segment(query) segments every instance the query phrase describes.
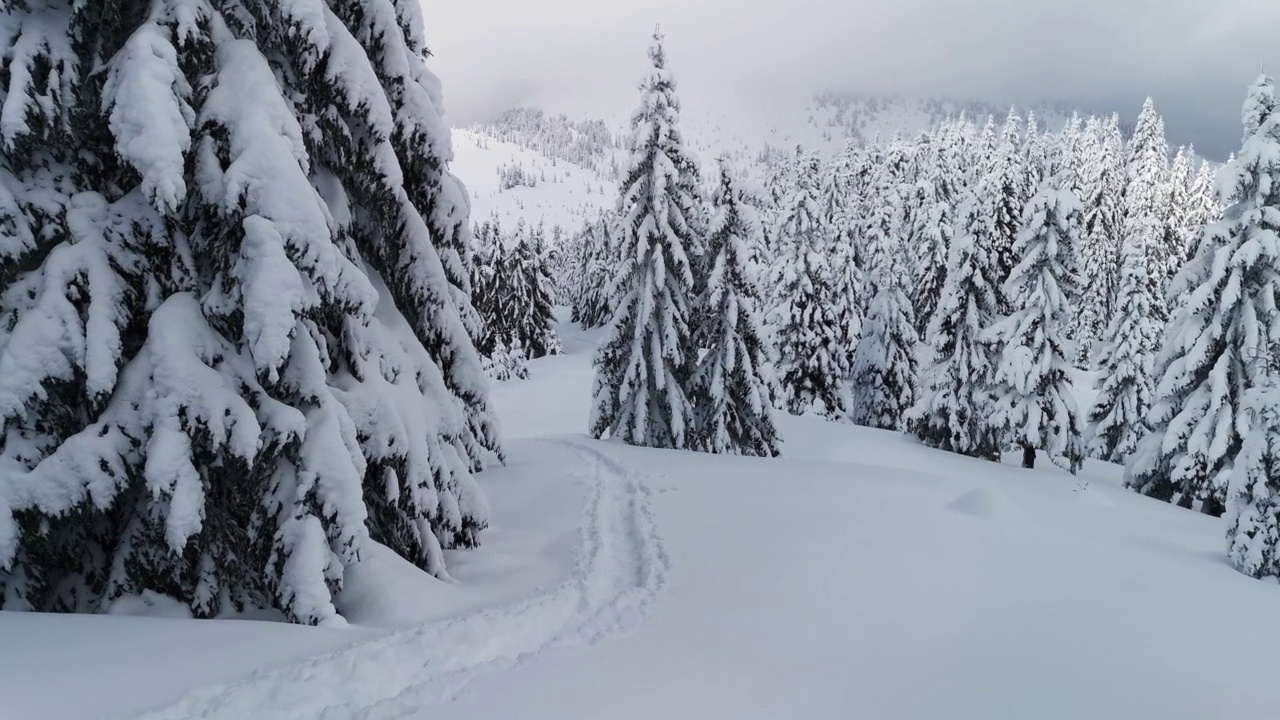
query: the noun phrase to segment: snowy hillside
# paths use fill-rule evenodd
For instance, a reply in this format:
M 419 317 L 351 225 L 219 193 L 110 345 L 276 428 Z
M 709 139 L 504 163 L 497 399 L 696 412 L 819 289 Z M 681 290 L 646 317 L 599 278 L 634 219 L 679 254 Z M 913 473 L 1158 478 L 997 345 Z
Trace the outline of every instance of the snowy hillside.
M 558 225 L 570 232 L 577 230 L 588 220 L 594 219 L 602 209 L 613 207 L 617 193 L 616 185 L 608 175 L 561 159 L 549 157 L 527 147 L 504 141 L 470 130 L 455 130 L 453 134 L 455 157 L 452 170 L 465 184 L 471 201 L 473 222 L 481 222 L 496 214 L 504 225 L 513 224 L 519 218 L 533 225 L 544 223 L 548 231 Z
M 493 502 L 493 526 L 481 549 L 449 556 L 454 583 L 441 583 L 377 554 L 359 567 L 340 603 L 353 628 L 329 630 L 260 622 L 0 613 L 0 637 L 25 649 L 0 657 L 0 717 L 56 719 L 93 717 L 204 718 L 739 718 L 1011 719 L 1269 717 L 1272 648 L 1280 630 L 1259 620 L 1280 603 L 1280 586 L 1248 579 L 1223 561 L 1223 522 L 1121 490 L 1116 467 L 1090 462 L 1078 478 L 1053 469 L 1029 471 L 928 450 L 904 436 L 805 418 L 780 417 L 785 458 L 761 460 L 633 448 L 584 438 L 595 336 L 562 324 L 567 355 L 534 362 L 531 380 L 497 385 L 493 396 L 510 445 L 511 463 L 478 476 Z M 1211 633 L 1193 618 L 1214 618 Z

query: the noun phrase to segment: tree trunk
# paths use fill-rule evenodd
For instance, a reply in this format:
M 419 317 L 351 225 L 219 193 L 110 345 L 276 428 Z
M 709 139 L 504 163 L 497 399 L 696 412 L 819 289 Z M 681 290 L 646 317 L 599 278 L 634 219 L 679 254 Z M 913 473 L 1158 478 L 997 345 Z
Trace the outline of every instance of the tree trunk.
M 1035 469 L 1036 450 L 1034 446 L 1023 443 L 1023 458 L 1022 467 L 1029 469 Z

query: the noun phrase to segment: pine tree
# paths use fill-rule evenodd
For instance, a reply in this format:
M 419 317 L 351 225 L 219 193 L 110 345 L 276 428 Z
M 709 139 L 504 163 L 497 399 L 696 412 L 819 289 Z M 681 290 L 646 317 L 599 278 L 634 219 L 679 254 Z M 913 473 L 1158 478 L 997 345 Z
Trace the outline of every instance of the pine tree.
M 581 270 L 576 279 L 578 284 L 573 302 L 571 320 L 587 328 L 601 327 L 609 321 L 612 312 L 608 288 L 615 255 L 614 241 L 614 219 L 611 213 L 605 211 L 595 220 L 586 224 L 580 236 L 582 258 L 580 262 Z
M 560 342 L 555 330 L 554 300 L 551 294 L 551 281 L 547 261 L 543 227 L 539 226 L 526 233 L 519 227 L 511 255 L 512 271 L 517 277 L 515 284 L 520 295 L 513 299 L 511 306 L 517 313 L 518 329 L 513 339 L 520 343 L 520 348 L 528 359 L 535 359 L 560 353 Z
M 853 365 L 851 418 L 856 424 L 895 431 L 901 427 L 916 398 L 917 371 L 915 354 L 918 341 L 913 310 L 904 286 L 909 275 L 903 268 L 901 241 L 891 218 L 893 207 L 898 203 L 890 164 L 885 164 L 871 177 L 869 194 L 876 197 L 886 219 L 868 224 L 872 285 L 868 313 Z
M 990 334 L 1002 353 L 995 377 L 993 424 L 1005 439 L 1005 445 L 1022 449 L 1024 467 L 1033 469 L 1037 450 L 1045 450 L 1053 461 L 1076 473 L 1083 463 L 1080 420 L 1074 397 L 1061 329 L 1070 312 L 1068 296 L 1074 283 L 1070 252 L 1078 203 L 1073 194 L 1061 189 L 1061 176 L 1051 176 L 1042 182 L 1039 190 L 1027 207 L 1015 252 L 1020 259 L 1004 289 L 1015 311 L 992 327 Z
M 991 408 L 990 387 L 994 373 L 992 349 L 981 336 L 999 312 L 994 285 L 998 272 L 991 244 L 992 233 L 987 223 L 980 198 L 987 190 L 984 184 L 969 190 L 959 207 L 957 233 L 949 249 L 946 284 L 936 312 L 930 322 L 926 338 L 931 351 L 930 363 L 922 374 L 921 397 L 908 415 L 907 430 L 930 446 L 974 457 L 997 459 L 998 452 L 988 421 Z
M 1085 132 L 1090 138 L 1089 151 L 1082 163 L 1080 174 L 1082 216 L 1078 259 L 1080 279 L 1079 302 L 1075 315 L 1074 336 L 1076 340 L 1075 365 L 1082 368 L 1090 368 L 1096 344 L 1105 337 L 1108 321 L 1112 317 L 1113 299 L 1118 271 L 1119 238 L 1123 214 L 1120 197 L 1117 193 L 1123 176 L 1123 159 L 1120 155 L 1119 131 L 1114 118 L 1109 126 L 1091 119 Z
M 1164 288 L 1167 294 L 1169 283 L 1189 258 L 1187 254 L 1191 231 L 1188 225 L 1190 178 L 1190 160 L 1187 147 L 1180 147 L 1170 168 L 1167 183 L 1167 195 L 1165 200 L 1164 227 L 1164 251 L 1167 255 L 1168 276 L 1164 281 Z M 1177 297 L 1165 296 L 1165 304 L 1171 309 L 1176 305 Z
M 594 437 L 608 435 L 635 445 L 677 449 L 689 447 L 692 409 L 686 394 L 697 357 L 689 338 L 690 294 L 694 284 L 686 249 L 701 243 L 693 236 L 692 199 L 687 193 L 687 177 L 695 172 L 694 160 L 685 149 L 678 125 L 679 109 L 675 81 L 667 68 L 662 35 L 656 31 L 648 53 L 654 69 L 641 86 L 641 102 L 631 119 L 630 161 L 618 203 L 620 230 L 618 265 L 611 286 L 614 311 L 606 336 L 595 357 L 594 403 L 589 426 Z
M 1009 300 L 1003 296 L 1003 286 L 1017 261 L 1012 248 L 1021 229 L 1021 215 L 1027 199 L 1025 163 L 1019 138 L 1020 119 L 1012 107 L 1003 128 L 1002 135 L 993 155 L 988 186 L 990 190 L 984 209 L 992 232 L 991 240 L 997 274 L 994 289 L 1001 312 L 1007 315 Z
M 1259 385 L 1266 369 L 1264 357 L 1280 334 L 1280 248 L 1274 240 L 1280 224 L 1280 124 L 1271 79 L 1264 76 L 1253 86 L 1245 103 L 1246 139 L 1237 160 L 1223 171 L 1235 194 L 1226 219 L 1207 228 L 1199 253 L 1174 280 L 1170 290 L 1184 299 L 1170 321 L 1159 357 L 1157 399 L 1147 418 L 1152 430 L 1128 469 L 1127 484 L 1143 494 L 1219 516 L 1224 510 L 1228 480 L 1243 441 L 1242 429 L 1249 424 L 1243 410 L 1248 390 Z
M 1122 248 L 1118 303 L 1107 329 L 1106 342 L 1098 363 L 1099 376 L 1095 388 L 1100 392 L 1089 414 L 1091 440 L 1089 447 L 1091 456 L 1108 462 L 1124 462 L 1133 452 L 1146 431 L 1145 418 L 1151 403 L 1152 358 L 1160 329 L 1151 307 L 1152 295 L 1148 271 L 1148 242 L 1160 239 L 1157 233 L 1144 231 L 1126 234 Z
M 421 12 L 383 0 L 333 2 L 312 13 L 290 6 L 250 13 L 201 0 L 158 0 L 137 14 L 105 0 L 8 4 L 0 18 L 0 106 L 0 385 L 0 602 L 8 609 L 98 611 L 121 595 L 151 590 L 181 599 L 201 618 L 244 606 L 276 607 L 297 623 L 341 623 L 331 599 L 370 540 L 383 543 L 420 567 L 444 576 L 443 548 L 475 545 L 487 521 L 487 503 L 472 478 L 490 451 L 500 451 L 482 366 L 472 342 L 480 326 L 470 303 L 470 218 L 465 191 L 447 170 L 451 155 L 438 82 L 426 67 Z
M 820 199 L 815 182 L 820 175 L 820 164 L 816 155 L 807 155 L 795 176 L 795 185 L 776 233 L 780 256 L 773 266 L 771 282 L 778 290 L 779 301 L 770 314 L 769 321 L 776 344 L 780 386 L 787 411 L 797 415 L 813 410 L 831 417 L 842 415 L 845 409 L 839 386 L 846 372 L 840 361 L 841 349 L 836 344 L 839 336 L 823 229 L 821 223 Z
M 1168 318 L 1168 306 L 1166 294 L 1168 282 L 1178 268 L 1179 257 L 1170 252 L 1170 246 L 1165 237 L 1165 218 L 1168 212 L 1168 185 L 1169 181 L 1168 150 L 1164 135 L 1163 122 L 1156 113 L 1151 98 L 1146 99 L 1131 141 L 1125 190 L 1125 214 L 1123 228 L 1123 242 L 1140 244 L 1145 248 L 1150 298 L 1148 304 L 1157 324 L 1162 325 Z
M 1273 371 L 1260 379 L 1259 384 L 1246 393 L 1246 411 L 1251 416 L 1239 454 L 1232 466 L 1227 468 L 1228 478 L 1227 532 L 1228 558 L 1240 572 L 1258 578 L 1280 576 L 1280 383 Z
M 748 251 L 760 243 L 760 219 L 743 197 L 727 165 L 727 160 L 721 157 L 719 171 L 720 181 L 712 198 L 713 214 L 707 246 L 709 270 L 704 290 L 698 301 L 704 323 L 694 333 L 695 345 L 706 350 L 694 371 L 690 396 L 693 400 L 697 439 L 694 446 L 706 452 L 764 456 L 777 456 L 779 438 L 772 419 L 768 353 L 758 312 L 759 290 L 750 272 Z
M 922 152 L 918 162 L 919 169 L 915 196 L 920 205 L 912 217 L 911 235 L 913 240 L 909 245 L 918 259 L 913 298 L 913 311 L 919 336 L 923 337 L 927 331 L 927 326 L 937 307 L 946 281 L 947 252 L 954 232 L 953 221 L 953 205 L 961 190 L 956 180 L 957 168 L 951 164 L 953 158 L 958 155 L 956 133 L 941 132 L 930 151 Z
M 1216 172 L 1207 161 L 1202 163 L 1192 183 L 1188 199 L 1189 208 L 1186 214 L 1185 223 L 1188 235 L 1187 258 L 1194 258 L 1198 256 L 1200 248 L 1200 241 L 1207 226 L 1221 219 L 1223 210 L 1215 184 Z
M 854 231 L 857 225 L 857 209 L 849 195 L 853 170 L 847 163 L 848 156 L 841 154 L 823 168 L 822 185 L 819 191 L 821 205 L 819 221 L 829 255 L 833 309 L 836 321 L 835 349 L 841 377 L 848 377 L 852 371 L 854 355 L 862 332 L 864 299 L 863 274 L 857 263 L 856 238 Z

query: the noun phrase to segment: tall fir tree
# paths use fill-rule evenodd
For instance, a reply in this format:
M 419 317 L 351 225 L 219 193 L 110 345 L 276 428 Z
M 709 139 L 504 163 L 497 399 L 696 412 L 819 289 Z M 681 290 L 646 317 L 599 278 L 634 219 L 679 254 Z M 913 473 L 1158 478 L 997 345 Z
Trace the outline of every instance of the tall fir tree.
M 850 419 L 857 424 L 883 429 L 898 430 L 904 424 L 907 412 L 913 407 L 917 394 L 916 346 L 918 342 L 913 309 L 905 288 L 910 275 L 905 269 L 900 237 L 891 219 L 868 225 L 870 243 L 868 247 L 871 265 L 871 296 L 861 339 L 857 346 L 852 372 Z M 886 216 L 898 202 L 891 165 L 885 164 L 871 177 L 868 193 L 877 198 Z
M 960 142 L 959 133 L 940 131 L 928 151 L 920 153 L 916 197 L 921 205 L 914 214 L 911 233 L 915 241 L 908 247 L 913 247 L 918 259 L 913 298 L 913 311 L 919 337 L 925 337 L 928 324 L 938 305 L 946 280 L 947 256 L 954 232 L 954 204 L 962 190 L 958 177 L 959 169 L 953 163 L 960 153 L 955 145 Z
M 1227 505 L 1226 510 L 1228 559 L 1241 573 L 1258 578 L 1280 576 L 1280 380 L 1274 368 L 1245 394 L 1246 405 L 1244 410 L 1250 416 L 1239 454 L 1228 471 Z
M 1027 199 L 1025 162 L 1020 137 L 1021 120 L 1015 109 L 1011 108 L 992 158 L 990 176 L 987 182 L 989 193 L 985 198 L 984 210 L 990 227 L 993 256 L 997 273 L 995 291 L 999 308 L 1007 314 L 1010 302 L 1003 296 L 1003 285 L 1017 261 L 1013 248 L 1021 228 L 1021 215 Z
M 1207 228 L 1199 253 L 1174 280 L 1170 291 L 1183 298 L 1169 324 L 1159 358 L 1157 397 L 1148 417 L 1151 432 L 1127 470 L 1126 484 L 1144 494 L 1218 516 L 1225 508 L 1228 479 L 1241 448 L 1248 417 L 1244 410 L 1248 390 L 1259 385 L 1268 368 L 1267 358 L 1280 336 L 1280 246 L 1275 239 L 1280 227 L 1280 123 L 1271 78 L 1264 76 L 1250 89 L 1244 108 L 1246 138 L 1237 159 L 1223 171 L 1233 201 L 1224 220 Z
M 1167 181 L 1164 220 L 1164 243 L 1167 260 L 1166 264 L 1168 276 L 1165 280 L 1164 285 L 1166 306 L 1172 311 L 1179 299 L 1168 293 L 1169 284 L 1177 273 L 1189 259 L 1187 253 L 1192 232 L 1189 226 L 1189 197 L 1191 177 L 1189 149 L 1184 146 L 1179 148 L 1171 164 Z
M 521 344 L 521 348 L 528 359 L 535 359 L 560 353 L 560 342 L 555 330 L 554 299 L 552 295 L 552 282 L 549 271 L 544 229 L 540 224 L 524 233 L 523 228 L 518 228 L 511 255 L 513 271 L 517 276 L 519 302 L 513 306 L 519 323 L 519 329 L 514 339 Z
M 1103 461 L 1123 463 L 1134 451 L 1140 439 L 1146 434 L 1145 417 L 1151 405 L 1153 356 L 1161 327 L 1151 305 L 1153 296 L 1148 267 L 1149 258 L 1148 243 L 1160 240 L 1160 235 L 1150 227 L 1143 231 L 1126 233 L 1122 247 L 1118 300 L 1106 333 L 1106 342 L 1098 361 L 1097 398 L 1089 413 L 1090 455 Z
M 1122 200 L 1119 194 L 1124 171 L 1118 126 L 1091 119 L 1085 131 L 1090 138 L 1089 151 L 1082 163 L 1079 178 L 1081 190 L 1081 235 L 1077 260 L 1080 276 L 1079 302 L 1076 308 L 1073 334 L 1076 341 L 1075 365 L 1082 368 L 1092 368 L 1095 346 L 1105 338 L 1108 321 L 1112 316 L 1113 300 L 1118 273 L 1119 240 L 1123 215 Z
M 821 201 L 816 184 L 820 175 L 820 163 L 816 155 L 807 155 L 795 176 L 795 186 L 782 214 L 776 234 L 780 253 L 772 271 L 771 283 L 778 289 L 778 301 L 768 319 L 777 347 L 778 378 L 783 401 L 788 412 L 798 415 L 811 411 L 837 418 L 845 412 L 841 386 L 846 370 L 840 360 L 843 349 L 836 345 L 840 336 L 827 257 L 826 237 L 821 224 Z
M 1078 201 L 1072 193 L 1061 188 L 1062 175 L 1047 177 L 1025 211 L 1015 253 L 1020 259 L 1004 289 L 1015 311 L 993 326 L 989 332 L 1001 354 L 993 389 L 995 400 L 992 422 L 1004 439 L 1003 446 L 1021 449 L 1024 467 L 1033 469 L 1037 450 L 1046 452 L 1053 461 L 1075 474 L 1083 464 L 1080 417 L 1075 402 L 1062 330 L 1071 311 L 1068 298 L 1075 281 L 1071 257 L 1073 217 L 1078 211 Z
M 1124 243 L 1139 244 L 1145 249 L 1148 276 L 1149 308 L 1157 324 L 1162 325 L 1168 318 L 1167 285 L 1177 270 L 1180 254 L 1173 253 L 1166 237 L 1169 173 L 1168 148 L 1164 134 L 1163 122 L 1155 110 L 1153 100 L 1148 97 L 1139 116 L 1130 144 L 1124 199 L 1125 216 L 1122 230 Z
M 442 548 L 475 545 L 487 521 L 487 502 L 472 478 L 490 452 L 501 449 L 473 336 L 480 328 L 470 301 L 470 219 L 465 192 L 447 168 L 452 154 L 437 81 L 427 68 L 421 12 L 416 5 L 370 0 L 262 7 L 258 13 L 203 0 L 158 0 L 146 6 L 87 0 L 75 3 L 11 2 L 0 13 L 0 188 L 0 511 L 0 603 L 7 609 L 100 611 L 119 596 L 149 590 L 179 598 L 200 618 L 247 606 L 274 607 L 302 624 L 341 623 L 333 602 L 347 569 L 376 540 L 428 571 L 445 576 Z
M 579 237 L 581 258 L 579 275 L 575 278 L 576 290 L 573 298 L 571 320 L 587 328 L 601 327 L 609 321 L 612 311 L 610 303 L 609 288 L 616 251 L 614 243 L 615 229 L 615 220 L 612 212 L 604 211 L 595 219 L 586 224 Z
M 922 375 L 920 398 L 907 416 L 907 430 L 930 446 L 974 457 L 997 459 L 998 452 L 988 420 L 991 409 L 990 388 L 994 372 L 992 347 L 982 339 L 984 331 L 998 315 L 999 307 L 994 285 L 998 275 L 997 261 L 992 246 L 992 233 L 987 223 L 980 198 L 987 190 L 985 183 L 969 190 L 958 208 L 958 228 L 949 251 L 946 283 L 937 309 L 929 325 L 926 340 L 930 348 L 928 364 Z
M 674 79 L 667 67 L 662 33 L 656 31 L 648 53 L 654 68 L 642 84 L 640 106 L 631 117 L 630 161 L 618 203 L 620 239 L 616 273 L 611 284 L 614 310 L 606 336 L 595 357 L 595 374 L 590 430 L 595 437 L 610 436 L 635 445 L 677 449 L 687 448 L 691 440 L 692 408 L 686 395 L 697 354 L 689 338 L 690 294 L 694 285 L 687 249 L 702 244 L 694 235 L 693 199 L 688 193 L 697 164 L 685 148 L 679 128 L 679 106 Z
M 760 244 L 761 222 L 739 188 L 724 158 L 719 165 L 719 183 L 711 199 L 713 211 L 707 244 L 708 274 L 704 289 L 698 300 L 703 323 L 694 333 L 695 346 L 706 349 L 695 370 L 690 395 L 693 400 L 697 449 L 713 453 L 728 453 L 768 457 L 778 455 L 779 437 L 772 418 L 769 355 L 759 316 L 759 289 L 750 268 L 749 249 Z
M 1199 253 L 1201 239 L 1207 226 L 1221 219 L 1223 210 L 1216 186 L 1216 170 L 1205 160 L 1194 177 L 1189 193 L 1188 202 L 1189 208 L 1186 215 L 1185 223 L 1188 233 L 1187 258 L 1195 258 Z
M 841 377 L 847 377 L 852 371 L 854 355 L 862 332 L 865 301 L 864 278 L 857 260 L 858 207 L 851 196 L 853 168 L 849 164 L 849 155 L 842 153 L 824 166 L 820 194 L 821 210 L 819 219 L 827 251 L 836 326 L 836 359 L 840 366 Z

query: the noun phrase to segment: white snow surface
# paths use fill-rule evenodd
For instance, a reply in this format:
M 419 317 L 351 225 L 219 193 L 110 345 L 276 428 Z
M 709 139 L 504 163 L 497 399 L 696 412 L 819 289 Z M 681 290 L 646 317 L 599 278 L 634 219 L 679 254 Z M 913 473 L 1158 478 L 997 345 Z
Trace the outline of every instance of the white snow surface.
M 562 324 L 566 355 L 532 361 L 530 379 L 495 384 L 494 401 L 509 439 L 510 464 L 477 476 L 493 504 L 493 523 L 480 550 L 448 553 L 453 584 L 435 580 L 376 547 L 351 573 L 338 605 L 352 625 L 346 629 L 307 628 L 256 619 L 194 620 L 154 595 L 119 603 L 110 617 L 0 613 L 0 718 L 514 718 L 863 718 L 890 719 L 1243 718 L 1273 715 L 1271 653 L 1280 629 L 1261 621 L 1280 605 L 1280 586 L 1239 575 L 1225 562 L 1223 522 L 1125 491 L 1116 466 L 1089 461 L 1079 478 L 1052 467 L 1032 472 L 926 449 L 907 436 L 807 418 L 778 417 L 785 457 L 773 460 L 642 449 L 584 438 L 595 334 Z
M 578 232 L 587 221 L 594 221 L 602 210 L 613 208 L 618 194 L 617 182 L 594 171 L 561 159 L 553 159 L 523 146 L 498 140 L 471 130 L 453 129 L 454 160 L 450 167 L 455 176 L 464 179 L 471 204 L 473 222 L 480 223 L 496 214 L 504 228 L 511 230 L 520 219 L 531 225 L 544 224 L 548 234 L 558 224 L 568 234 Z M 502 189 L 499 172 L 505 167 L 517 167 L 534 179 L 535 185 Z

